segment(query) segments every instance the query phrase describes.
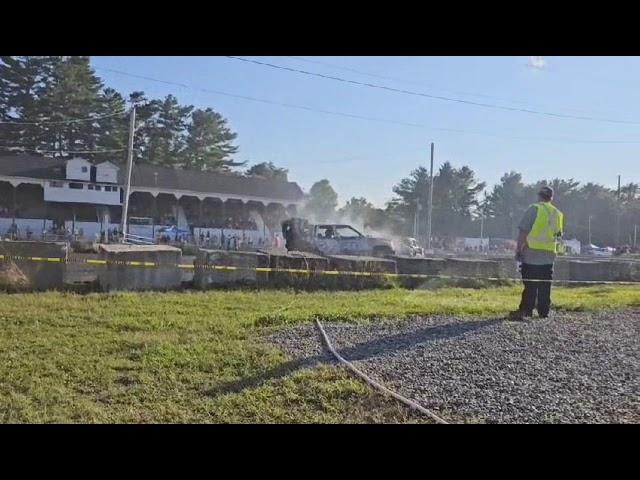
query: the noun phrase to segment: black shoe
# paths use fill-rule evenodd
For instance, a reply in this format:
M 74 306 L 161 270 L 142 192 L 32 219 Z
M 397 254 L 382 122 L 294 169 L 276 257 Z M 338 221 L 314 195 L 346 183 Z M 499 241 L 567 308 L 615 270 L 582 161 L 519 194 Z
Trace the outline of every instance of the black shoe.
M 510 312 L 507 317 L 509 320 L 516 321 L 524 321 L 532 317 L 532 312 L 525 312 L 518 310 L 516 311 Z
M 547 313 L 540 313 L 538 314 L 539 318 L 544 319 L 546 319 L 550 317 L 550 312 L 545 312 Z

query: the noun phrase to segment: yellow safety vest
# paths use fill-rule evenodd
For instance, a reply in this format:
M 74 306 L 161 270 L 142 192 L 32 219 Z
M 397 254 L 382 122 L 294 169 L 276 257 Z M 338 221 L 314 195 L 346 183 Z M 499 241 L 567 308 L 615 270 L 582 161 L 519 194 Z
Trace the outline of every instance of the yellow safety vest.
M 563 213 L 549 202 L 541 202 L 531 205 L 537 207 L 537 213 L 535 221 L 527 237 L 527 243 L 529 248 L 539 250 L 548 251 L 554 253 L 559 253 L 560 249 L 560 245 L 556 235 L 563 230 Z

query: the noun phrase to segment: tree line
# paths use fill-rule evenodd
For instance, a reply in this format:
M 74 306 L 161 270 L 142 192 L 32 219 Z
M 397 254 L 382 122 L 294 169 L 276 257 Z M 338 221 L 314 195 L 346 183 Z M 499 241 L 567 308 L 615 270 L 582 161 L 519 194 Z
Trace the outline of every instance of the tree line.
M 497 184 L 487 192 L 485 183 L 478 180 L 473 170 L 466 166 L 455 168 L 447 161 L 434 174 L 432 235 L 439 238 L 460 236 L 475 237 L 487 237 L 513 239 L 516 235 L 519 222 L 529 205 L 535 202 L 540 188 L 546 185 L 552 187 L 555 193 L 554 202 L 565 214 L 565 239 L 577 238 L 584 244 L 591 242 L 598 245 L 633 245 L 635 228 L 638 232 L 637 242 L 640 246 L 640 186 L 634 182 L 622 185 L 619 191 L 594 183 L 581 184 L 573 179 L 554 179 L 525 184 L 520 173 L 512 172 L 505 173 Z M 425 167 L 418 167 L 393 187 L 394 197 L 382 208 L 376 208 L 365 198 L 351 198 L 339 209 L 337 195 L 327 180 L 318 181 L 310 190 L 305 214 L 319 221 L 345 221 L 369 230 L 425 238 L 430 174 Z
M 141 91 L 135 91 L 125 96 L 104 84 L 91 66 L 89 56 L 1 56 L 0 61 L 0 132 L 0 145 L 2 154 L 42 153 L 48 156 L 72 156 L 74 152 L 82 152 L 82 157 L 96 161 L 116 158 L 124 161 L 129 135 L 129 106 L 136 104 L 136 128 L 134 139 L 136 161 L 168 167 L 195 169 L 205 171 L 227 171 L 245 164 L 232 159 L 239 147 L 233 144 L 238 135 L 230 129 L 226 119 L 219 113 L 210 108 L 202 109 L 180 104 L 175 96 L 169 95 L 161 99 L 150 99 Z M 247 172 L 286 179 L 286 171 L 264 163 Z

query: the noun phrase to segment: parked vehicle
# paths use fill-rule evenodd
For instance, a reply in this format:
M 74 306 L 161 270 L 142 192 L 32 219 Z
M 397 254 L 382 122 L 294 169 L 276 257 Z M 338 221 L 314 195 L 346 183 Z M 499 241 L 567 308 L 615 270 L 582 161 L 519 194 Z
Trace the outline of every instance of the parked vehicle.
M 608 247 L 597 247 L 591 249 L 587 251 L 587 254 L 590 255 L 598 257 L 609 257 L 613 256 L 615 249 Z

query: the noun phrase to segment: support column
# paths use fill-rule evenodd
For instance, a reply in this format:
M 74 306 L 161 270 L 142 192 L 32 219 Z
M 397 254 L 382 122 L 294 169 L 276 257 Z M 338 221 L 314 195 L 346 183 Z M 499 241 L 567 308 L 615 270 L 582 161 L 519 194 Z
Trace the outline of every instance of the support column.
M 175 226 L 178 227 L 179 219 L 179 208 L 180 204 L 179 202 L 180 198 L 176 196 L 174 196 L 175 200 L 174 213 L 175 213 L 174 218 L 175 222 Z
M 242 242 L 243 246 L 246 240 L 245 223 L 247 219 L 248 208 L 246 202 L 245 202 L 241 200 L 242 204 L 241 211 L 241 222 L 242 238 Z
M 76 207 L 74 204 L 72 207 L 72 222 L 71 236 L 75 241 L 75 232 L 76 212 Z
M 46 232 L 47 210 L 47 203 L 45 200 L 44 205 L 43 225 L 42 234 L 42 239 L 44 242 L 45 238 Z
M 17 190 L 18 186 L 16 185 L 12 185 L 13 188 L 12 193 L 12 223 L 15 224 L 16 217 L 17 199 Z
M 158 218 L 157 199 L 157 194 L 155 195 L 152 194 L 152 236 L 155 240 L 155 225 Z

